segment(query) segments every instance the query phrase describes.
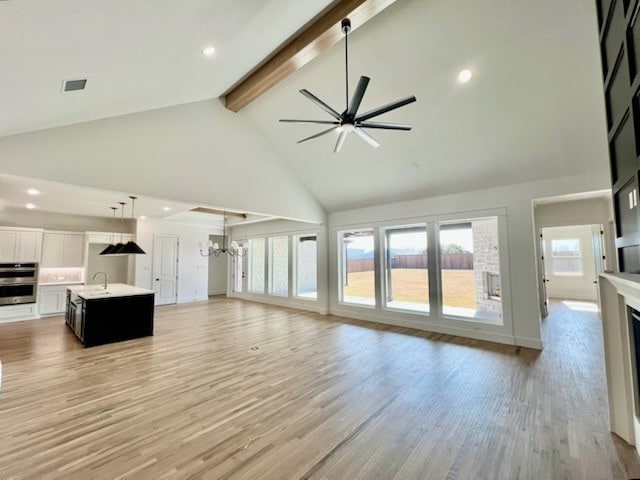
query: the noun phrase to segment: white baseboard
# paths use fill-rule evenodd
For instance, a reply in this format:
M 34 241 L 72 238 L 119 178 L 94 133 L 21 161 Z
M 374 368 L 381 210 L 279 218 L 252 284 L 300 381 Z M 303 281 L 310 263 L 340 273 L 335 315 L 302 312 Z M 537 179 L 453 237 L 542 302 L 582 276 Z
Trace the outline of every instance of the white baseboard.
M 209 300 L 208 296 L 204 296 L 206 297 L 194 297 L 178 298 L 177 300 L 177 304 L 189 303 L 198 302 L 208 301 Z
M 420 321 L 410 319 L 386 317 L 382 317 L 378 314 L 372 312 L 370 313 L 362 309 L 354 311 L 349 309 L 333 308 L 329 311 L 333 315 L 384 324 L 403 327 L 411 328 L 419 330 L 452 335 L 462 337 L 475 339 L 510 345 L 519 345 L 514 341 L 514 337 L 510 335 L 463 328 L 452 326 L 444 326 L 427 322 L 428 317 Z M 539 347 L 541 350 L 541 341 Z
M 522 337 L 515 337 L 516 345 L 528 348 L 539 350 L 543 350 L 543 344 L 542 340 L 538 339 L 534 339 Z
M 327 315 L 329 312 L 327 307 L 323 305 L 319 305 L 318 302 L 301 300 L 299 299 L 293 299 L 286 297 L 280 297 L 268 295 L 255 295 L 248 294 L 244 295 L 235 295 L 232 297 L 253 302 L 279 306 L 314 312 L 324 315 Z
M 5 318 L 0 318 L 0 324 L 11 323 L 26 321 L 36 320 L 40 319 L 40 316 L 33 316 L 29 317 L 25 317 Z

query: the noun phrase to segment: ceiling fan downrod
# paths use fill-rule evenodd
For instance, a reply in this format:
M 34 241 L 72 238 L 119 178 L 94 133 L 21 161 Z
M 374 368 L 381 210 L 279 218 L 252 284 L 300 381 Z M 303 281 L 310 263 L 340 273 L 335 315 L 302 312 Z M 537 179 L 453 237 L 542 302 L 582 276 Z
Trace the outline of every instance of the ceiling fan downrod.
M 351 23 L 349 18 L 344 18 L 341 23 L 341 30 L 345 36 L 345 112 L 348 108 L 349 104 L 349 83 L 348 60 L 348 35 L 351 30 Z

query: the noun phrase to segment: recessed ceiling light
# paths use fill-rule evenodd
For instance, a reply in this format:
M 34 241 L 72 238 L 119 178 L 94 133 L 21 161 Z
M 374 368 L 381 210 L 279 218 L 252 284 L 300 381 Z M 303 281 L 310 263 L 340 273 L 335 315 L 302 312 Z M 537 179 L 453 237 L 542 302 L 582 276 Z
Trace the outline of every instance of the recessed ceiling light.
M 210 57 L 215 53 L 216 48 L 212 46 L 208 46 L 202 49 L 203 56 L 204 55 Z
M 30 203 L 28 203 L 27 205 L 26 203 L 26 208 L 28 209 L 32 209 L 36 208 L 34 204 Z
M 138 218 L 141 220 L 144 220 L 148 217 L 144 216 L 139 216 Z
M 37 195 L 41 192 L 40 191 L 34 188 L 31 188 L 27 190 L 27 193 L 30 195 Z
M 163 210 L 166 211 L 170 211 L 170 207 L 164 207 Z
M 458 75 L 458 82 L 461 83 L 468 83 L 471 79 L 473 75 L 473 74 L 470 69 L 465 69 L 461 71 L 460 71 Z

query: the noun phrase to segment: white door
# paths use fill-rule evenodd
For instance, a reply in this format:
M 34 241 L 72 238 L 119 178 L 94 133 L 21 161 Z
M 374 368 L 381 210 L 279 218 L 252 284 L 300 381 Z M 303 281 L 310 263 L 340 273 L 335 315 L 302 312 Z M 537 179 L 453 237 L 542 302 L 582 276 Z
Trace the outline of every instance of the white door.
M 241 255 L 233 257 L 233 272 L 232 274 L 233 294 L 243 294 L 246 290 L 246 255 L 247 249 L 246 249 L 243 241 L 238 241 L 239 248 L 238 250 Z
M 153 274 L 155 297 L 155 304 L 160 305 L 173 304 L 177 302 L 178 253 L 179 238 L 174 235 L 154 235 L 153 265 Z
M 542 230 L 539 230 L 539 249 L 540 249 L 538 258 L 540 290 L 541 299 L 540 297 L 541 306 L 540 304 L 541 313 L 543 318 L 548 315 L 548 300 L 547 287 L 546 282 L 548 281 L 546 273 L 545 262 L 545 255 L 546 251 L 545 246 L 545 242 L 543 237 Z
M 602 225 L 592 225 L 592 240 L 595 265 L 595 275 L 594 284 L 596 284 L 598 308 L 600 309 L 599 275 L 604 272 L 606 267 L 605 258 L 604 233 Z

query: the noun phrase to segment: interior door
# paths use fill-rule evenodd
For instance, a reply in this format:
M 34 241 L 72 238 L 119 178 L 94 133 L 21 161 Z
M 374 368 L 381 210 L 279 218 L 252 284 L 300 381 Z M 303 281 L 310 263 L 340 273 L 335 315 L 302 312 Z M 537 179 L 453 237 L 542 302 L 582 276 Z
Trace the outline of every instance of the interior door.
M 246 292 L 247 279 L 246 270 L 246 254 L 247 250 L 244 241 L 238 241 L 239 251 L 242 255 L 233 257 L 233 267 L 232 276 L 233 294 L 241 294 Z
M 544 238 L 541 230 L 539 230 L 539 252 L 538 259 L 539 273 L 540 277 L 539 280 L 541 296 L 541 313 L 543 318 L 548 315 L 548 304 L 547 283 L 548 279 L 546 274 L 545 261 L 545 253 L 546 251 Z
M 594 284 L 596 285 L 598 306 L 600 309 L 600 301 L 599 278 L 600 274 L 604 272 L 606 265 L 605 258 L 604 233 L 602 225 L 592 225 L 592 240 L 595 265 L 595 275 Z
M 179 240 L 176 235 L 154 235 L 153 265 L 153 288 L 155 292 L 155 305 L 175 304 L 177 300 L 178 266 L 178 254 Z

